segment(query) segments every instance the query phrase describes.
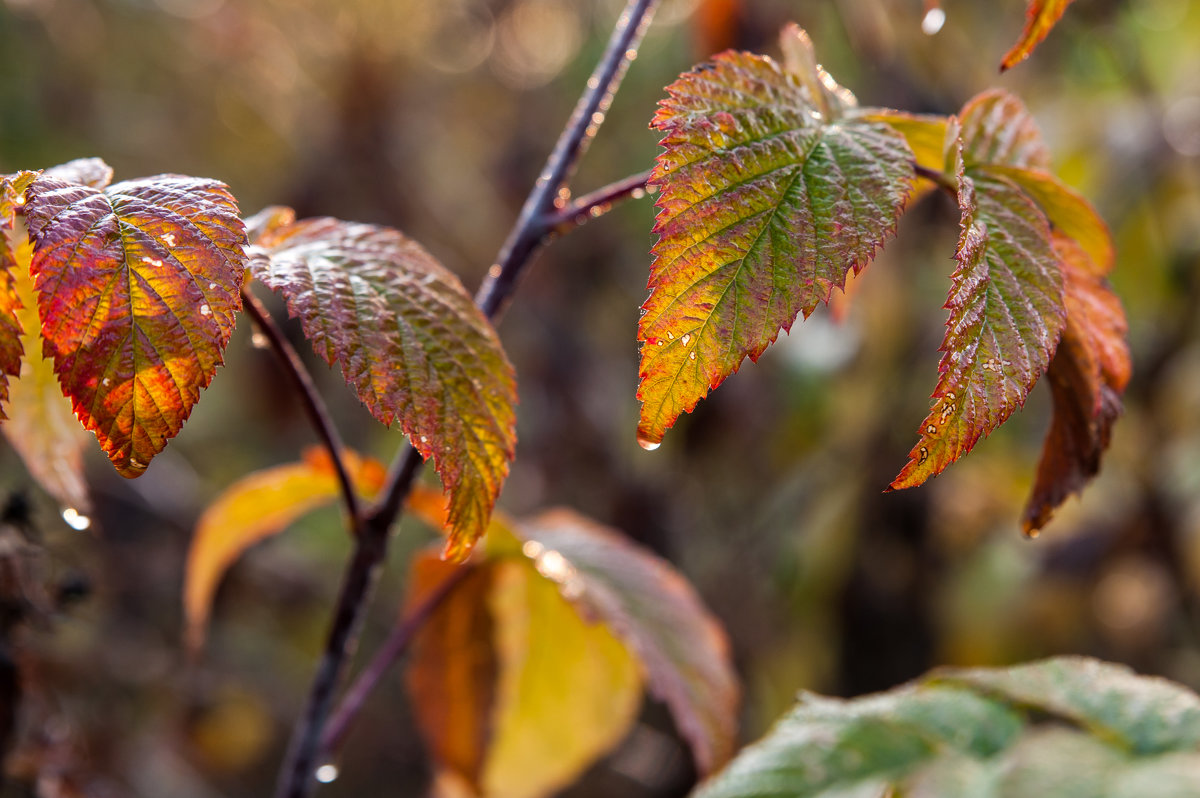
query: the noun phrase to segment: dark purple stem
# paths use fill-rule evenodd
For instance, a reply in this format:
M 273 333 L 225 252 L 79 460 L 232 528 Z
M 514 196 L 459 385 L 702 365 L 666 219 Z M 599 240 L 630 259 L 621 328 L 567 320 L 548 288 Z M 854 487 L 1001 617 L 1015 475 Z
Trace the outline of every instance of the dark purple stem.
M 544 217 L 543 224 L 548 230 L 557 235 L 567 232 L 607 213 L 614 205 L 627 199 L 637 199 L 654 190 L 647 185 L 652 173 L 649 170 L 615 182 L 580 197 Z
M 341 491 L 344 505 L 356 537 L 361 535 L 362 521 L 360 503 L 343 457 L 345 447 L 324 403 L 300 357 L 261 303 L 246 287 L 242 289 L 243 307 L 261 333 L 266 337 L 280 364 L 295 387 L 304 408 L 315 430 L 329 453 Z
M 362 621 L 370 591 L 385 556 L 390 530 L 399 516 L 423 461 L 411 446 L 405 445 L 394 459 L 382 499 L 364 518 L 352 557 L 346 568 L 328 639 L 303 712 L 294 729 L 277 785 L 276 798 L 307 798 L 315 785 L 315 770 L 329 710 Z M 659 0 L 628 0 L 602 57 L 565 128 L 524 205 L 513 228 L 476 297 L 476 303 L 490 319 L 497 319 L 529 260 L 551 232 L 545 223 L 545 216 L 554 211 L 554 201 L 595 133 L 651 18 Z

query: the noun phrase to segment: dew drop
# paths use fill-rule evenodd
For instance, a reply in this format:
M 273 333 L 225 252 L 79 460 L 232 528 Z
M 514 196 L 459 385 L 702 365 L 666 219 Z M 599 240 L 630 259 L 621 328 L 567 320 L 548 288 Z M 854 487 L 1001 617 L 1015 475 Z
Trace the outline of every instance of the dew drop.
M 161 237 L 162 241 L 171 247 L 175 246 L 176 242 L 174 233 L 168 233 Z
M 661 441 L 655 441 L 645 436 L 640 431 L 637 436 L 637 442 L 645 451 L 653 451 L 659 448 L 661 444 Z
M 531 540 L 525 542 L 522 547 L 522 551 L 524 555 L 532 559 L 535 559 L 543 553 L 544 547 L 540 542 Z
M 88 529 L 91 525 L 91 520 L 89 516 L 81 513 L 76 509 L 72 507 L 67 507 L 62 509 L 61 516 L 66 524 L 77 531 L 82 531 Z
M 201 315 L 206 317 L 211 315 L 211 311 L 210 307 L 206 304 L 202 304 L 199 309 Z
M 261 332 L 256 331 L 252 334 L 250 342 L 251 346 L 257 349 L 266 349 L 270 347 L 270 342 L 267 336 Z
M 339 771 L 336 765 L 330 763 L 326 763 L 317 768 L 314 775 L 317 781 L 326 784 L 334 782 L 339 777 Z
M 1024 531 L 1024 536 L 1029 539 L 1035 539 L 1039 537 L 1040 533 L 1040 529 L 1031 529 Z
M 681 342 L 684 346 L 688 345 L 691 339 L 690 334 L 684 334 L 681 338 Z
M 214 290 L 218 287 L 216 283 L 210 282 L 208 286 L 209 290 Z
M 922 32 L 930 36 L 937 34 L 942 28 L 946 20 L 946 15 L 944 10 L 936 6 L 929 9 L 922 20 L 921 25 Z
M 107 387 L 111 385 L 111 379 L 107 377 L 106 377 L 101 380 L 103 387 Z
M 425 435 L 421 435 L 419 440 L 423 443 L 427 443 L 429 438 Z
M 667 336 L 669 340 L 673 340 L 675 338 L 674 337 L 673 333 L 669 332 L 668 331 Z
M 630 195 L 631 199 L 637 200 L 643 198 L 646 194 L 645 189 L 639 187 L 632 190 Z

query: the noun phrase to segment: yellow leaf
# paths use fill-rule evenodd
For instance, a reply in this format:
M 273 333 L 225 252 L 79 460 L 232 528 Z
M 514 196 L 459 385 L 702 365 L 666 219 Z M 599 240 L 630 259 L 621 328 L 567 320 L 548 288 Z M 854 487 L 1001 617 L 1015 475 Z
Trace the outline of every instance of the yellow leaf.
M 339 494 L 338 481 L 327 454 L 318 448 L 306 452 L 302 462 L 274 467 L 248 475 L 227 489 L 212 503 L 198 521 L 186 563 L 184 597 L 188 646 L 195 651 L 202 645 L 213 598 L 220 580 L 227 569 L 250 546 L 281 531 L 302 516 L 333 501 Z M 383 466 L 374 460 L 360 458 L 348 452 L 343 456 L 357 492 L 370 497 L 381 489 L 386 476 Z
M 20 339 L 24 353 L 18 378 L 10 382 L 5 410 L 10 419 L 0 427 L 15 451 L 19 454 L 31 476 L 53 497 L 68 507 L 85 512 L 91 507 L 83 475 L 83 449 L 94 437 L 84 429 L 72 411 L 71 402 L 62 393 L 51 362 L 44 357 L 33 281 L 29 268 L 33 248 L 18 221 L 23 242 L 15 248 L 14 289 L 22 307 L 15 313 L 23 332 Z
M 540 576 L 528 562 L 505 560 L 496 562 L 490 605 L 494 619 L 499 671 L 492 741 L 482 773 L 483 794 L 489 798 L 539 798 L 564 787 L 625 735 L 640 705 L 642 678 L 638 664 L 627 648 L 604 625 L 587 623 L 563 597 L 557 584 Z

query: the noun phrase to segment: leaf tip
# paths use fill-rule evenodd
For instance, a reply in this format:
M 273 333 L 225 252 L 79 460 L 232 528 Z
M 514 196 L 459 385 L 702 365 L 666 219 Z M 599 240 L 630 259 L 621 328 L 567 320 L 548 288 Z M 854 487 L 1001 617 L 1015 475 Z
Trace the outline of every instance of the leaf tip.
M 657 449 L 661 446 L 662 438 L 661 434 L 656 436 L 639 428 L 636 438 L 638 445 L 643 449 L 647 451 L 653 451 Z

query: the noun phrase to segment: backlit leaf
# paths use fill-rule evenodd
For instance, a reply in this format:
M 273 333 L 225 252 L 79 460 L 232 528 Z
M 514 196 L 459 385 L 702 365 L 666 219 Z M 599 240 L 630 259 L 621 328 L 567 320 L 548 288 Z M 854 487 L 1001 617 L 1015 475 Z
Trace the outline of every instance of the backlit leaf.
M 327 453 L 322 449 L 309 449 L 301 462 L 274 467 L 247 475 L 221 493 L 209 506 L 197 522 L 186 563 L 183 596 L 189 646 L 194 650 L 202 645 L 213 599 L 220 581 L 226 571 L 251 546 L 282 531 L 305 514 L 334 502 L 340 494 L 340 486 Z M 370 498 L 380 490 L 386 478 L 385 467 L 373 460 L 364 460 L 347 451 L 343 459 L 357 491 Z
M 1098 472 L 1102 455 L 1109 443 L 1112 427 L 1121 411 L 1121 397 L 1131 375 L 1131 355 L 1125 339 L 1127 326 L 1121 302 L 1111 290 L 1103 276 L 1106 269 L 1099 268 L 1080 244 L 1059 234 L 1054 241 L 1064 275 L 1064 295 L 1067 317 L 1062 339 L 1047 372 L 1053 398 L 1053 416 L 1023 523 L 1026 533 L 1033 534 L 1047 523 L 1056 508 L 1072 493 L 1077 492 Z
M 23 349 L 22 340 L 23 326 L 18 319 L 18 312 L 23 306 L 16 289 L 16 283 L 21 269 L 28 270 L 28 260 L 22 265 L 17 262 L 17 250 L 26 238 L 24 225 L 17 227 L 16 210 L 24 201 L 23 194 L 29 183 L 36 175 L 31 172 L 0 178 L 0 422 L 6 418 L 2 404 L 8 395 L 8 378 L 19 376 Z
M 489 322 L 475 306 L 457 278 L 420 247 L 395 230 L 325 218 L 265 228 L 258 243 L 270 256 L 251 260 L 253 275 L 284 296 L 292 315 L 298 317 L 316 352 L 330 364 L 339 363 L 346 379 L 375 417 L 385 425 L 397 420 L 423 458 L 432 458 L 450 498 L 449 522 L 453 526 L 446 555 L 461 560 L 485 529 L 515 449 L 515 388 L 513 371 Z
M 962 214 L 962 231 L 956 256 L 958 265 L 946 305 L 950 311 L 931 411 L 921 425 L 919 441 L 909 454 L 910 460 L 891 485 L 892 490 L 914 486 L 939 473 L 973 447 L 979 439 L 1003 423 L 1024 401 L 1049 363 L 1064 327 L 1063 280 L 1057 257 L 1051 247 L 1049 226 L 1042 212 L 1015 184 L 1003 177 L 980 172 L 964 173 L 959 166 L 959 202 Z
M 83 424 L 94 433 L 121 475 L 136 478 L 179 430 L 223 359 L 223 352 L 234 327 L 245 263 L 245 238 L 235 202 L 224 185 L 210 180 L 168 175 L 112 185 L 103 191 L 43 175 L 29 187 L 26 216 L 34 246 L 32 271 L 35 276 L 45 355 L 52 359 L 62 388 Z
M 1037 202 L 1055 228 L 1078 243 L 1093 263 L 1095 268 L 1105 274 L 1110 271 L 1115 260 L 1115 252 L 1111 234 L 1107 226 L 1089 202 L 1080 194 L 1064 184 L 1052 174 L 1032 169 L 1000 166 L 980 167 L 991 173 L 1001 175 L 1013 181 L 1028 195 Z
M 640 324 L 641 362 L 638 398 L 643 402 L 637 437 L 644 447 L 653 448 L 678 418 L 739 367 L 744 358 L 756 359 L 799 314 L 808 315 L 853 271 L 861 271 L 894 228 L 912 185 L 912 154 L 902 135 L 886 124 L 862 117 L 851 97 L 818 68 L 793 28 L 784 32 L 790 70 L 767 57 L 728 51 L 670 85 L 651 126 L 665 134 L 651 181 L 658 188 L 655 256 Z
M 727 769 L 692 793 L 695 798 L 874 798 L 900 794 L 912 798 L 1095 798 L 1184 798 L 1193 794 L 1200 769 L 1200 698 L 1183 688 L 1160 679 L 1140 677 L 1122 667 L 1080 658 L 1064 658 L 1005 669 L 943 670 L 889 692 L 848 701 L 805 695 L 763 740 L 743 750 Z
M 633 650 L 647 671 L 650 690 L 670 708 L 678 729 L 691 746 L 699 772 L 706 773 L 722 765 L 735 750 L 739 689 L 725 634 L 689 585 L 672 566 L 613 531 L 566 509 L 552 510 L 517 525 L 515 531 L 525 543 L 523 552 L 533 558 L 540 573 L 558 583 L 564 595 L 578 606 L 581 613 L 606 625 Z
M 111 183 L 113 176 L 113 168 L 99 158 L 91 157 L 78 159 L 46 169 L 42 174 L 46 177 L 71 183 L 81 184 L 98 189 L 103 189 Z
M 965 104 L 959 115 L 959 134 L 963 144 L 962 153 L 963 166 L 969 172 L 980 166 L 994 167 L 998 166 L 1015 167 L 1046 171 L 1049 167 L 1049 152 L 1042 139 L 1036 122 L 1019 98 L 1002 90 L 990 90 L 977 95 Z M 947 171 L 954 171 L 956 154 L 953 147 L 947 147 Z
M 947 124 L 946 117 L 924 114 L 915 114 L 887 109 L 864 109 L 864 120 L 887 124 L 904 136 L 918 165 L 933 170 L 940 171 L 944 168 Z
M 22 329 L 21 344 L 25 354 L 19 368 L 18 378 L 11 383 L 5 407 L 11 419 L 0 427 L 13 448 L 21 457 L 29 473 L 43 489 L 66 507 L 86 513 L 91 505 L 83 473 L 83 448 L 95 440 L 81 425 L 72 410 L 71 403 L 62 393 L 51 362 L 42 355 L 35 290 L 29 269 L 33 246 L 24 233 L 24 225 L 18 221 L 17 227 L 23 242 L 12 252 L 16 266 L 14 288 L 21 307 L 15 315 Z
M 418 553 L 411 564 L 407 609 L 419 606 L 458 568 L 473 569 L 437 607 L 414 637 L 405 676 L 406 683 L 422 735 L 438 767 L 475 786 L 479 781 L 492 732 L 492 716 L 499 665 L 494 638 L 496 629 L 488 603 L 495 577 L 492 568 L 447 563 L 431 551 Z
M 494 563 L 494 588 L 488 600 L 496 625 L 495 638 L 499 667 L 492 737 L 481 777 L 482 793 L 489 798 L 539 798 L 567 786 L 595 760 L 614 746 L 627 732 L 641 703 L 642 680 L 636 659 L 605 624 L 584 619 L 560 593 L 557 584 L 542 577 L 527 561 L 501 560 Z
M 1009 69 L 1027 58 L 1038 44 L 1044 39 L 1059 20 L 1072 0 L 1028 0 L 1025 25 L 1021 35 L 1017 42 L 1002 59 L 1001 72 Z

